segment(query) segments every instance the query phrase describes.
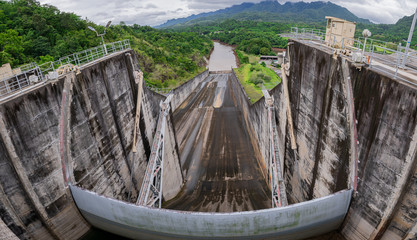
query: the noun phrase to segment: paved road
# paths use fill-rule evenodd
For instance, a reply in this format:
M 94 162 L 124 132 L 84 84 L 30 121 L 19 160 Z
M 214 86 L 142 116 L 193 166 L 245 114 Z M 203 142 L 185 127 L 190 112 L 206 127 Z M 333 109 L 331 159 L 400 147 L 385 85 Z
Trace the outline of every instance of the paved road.
M 271 207 L 271 193 L 257 163 L 255 152 L 252 145 L 240 111 L 236 106 L 236 102 L 230 87 L 230 74 L 211 74 L 197 90 L 191 94 L 174 114 L 174 121 L 180 153 L 181 163 L 186 182 L 180 194 L 173 200 L 164 204 L 164 208 L 183 210 L 209 212 L 230 212 L 262 209 Z

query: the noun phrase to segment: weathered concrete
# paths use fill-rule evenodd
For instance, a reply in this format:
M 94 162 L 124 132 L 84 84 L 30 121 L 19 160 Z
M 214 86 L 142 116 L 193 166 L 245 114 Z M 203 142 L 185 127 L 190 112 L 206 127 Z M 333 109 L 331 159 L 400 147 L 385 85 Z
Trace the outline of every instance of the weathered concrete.
M 283 86 L 279 85 L 270 91 L 274 101 L 279 147 L 278 151 L 284 175 L 289 203 L 297 203 L 325 196 L 353 186 L 352 173 L 356 142 L 353 129 L 356 115 L 359 159 L 358 190 L 340 232 L 347 239 L 416 239 L 417 225 L 417 90 L 365 67 L 358 69 L 350 63 L 306 44 L 294 42 L 289 45 L 290 67 L 288 82 L 288 100 L 284 96 Z M 23 239 L 75 239 L 81 237 L 90 227 L 78 212 L 67 189 L 62 167 L 63 165 L 69 181 L 107 197 L 128 202 L 135 202 L 145 172 L 159 112 L 159 104 L 165 97 L 144 88 L 137 144 L 139 154 L 131 154 L 137 90 L 133 75 L 137 64 L 122 53 L 85 67 L 78 76 L 68 75 L 52 83 L 38 87 L 24 95 L 12 97 L 0 105 L 0 211 L 1 215 L 0 230 Z M 250 103 L 233 73 L 228 80 L 230 100 L 237 112 L 242 113 L 242 124 L 258 163 L 248 167 L 258 166 L 264 179 L 269 179 L 270 145 L 267 120 L 267 112 L 264 97 L 254 104 Z M 217 93 L 217 83 L 212 83 L 211 88 L 203 82 L 206 72 L 173 91 L 178 93 L 172 105 L 173 110 L 186 111 L 186 105 L 199 98 L 201 102 L 211 102 L 212 108 L 207 107 L 200 123 L 210 129 L 210 118 L 215 115 L 215 110 L 222 105 L 220 88 Z M 164 177 L 164 199 L 171 199 L 181 189 L 182 177 L 177 149 L 186 148 L 176 144 L 175 138 L 185 139 L 187 131 L 174 129 L 171 119 L 167 131 L 168 139 Z M 286 114 L 286 103 L 291 107 L 297 150 L 292 149 Z M 205 85 L 209 98 L 203 99 L 195 90 Z M 354 105 L 349 103 L 348 85 L 352 85 Z M 201 134 L 202 144 L 213 136 Z
M 298 42 L 289 43 L 290 69 L 289 81 L 290 103 L 292 109 L 298 149 L 296 157 L 291 153 L 288 136 L 286 140 L 285 174 L 289 201 L 299 202 L 327 195 L 338 190 L 353 186 L 352 176 L 355 144 L 352 128 L 353 119 L 351 115 L 355 115 L 358 122 L 357 126 L 359 161 L 359 178 L 357 192 L 341 231 L 346 239 L 415 239 L 417 185 L 417 152 L 416 130 L 417 120 L 417 90 L 364 67 L 358 69 L 348 61 L 348 71 L 344 71 L 342 58 Z M 354 112 L 350 111 L 349 106 L 346 80 L 353 86 Z
M 3 221 L 3 220 L 0 219 L 0 240 L 17 240 L 20 238 L 17 238 L 15 234 L 7 227 Z
M 176 199 L 165 204 L 167 208 L 190 211 L 219 212 L 231 212 L 252 210 L 268 208 L 271 206 L 271 194 L 264 178 L 257 163 L 255 152 L 250 139 L 239 108 L 234 97 L 231 86 L 230 74 L 211 74 L 184 102 L 174 113 L 174 120 L 181 157 L 181 162 L 186 181 L 183 190 Z
M 288 140 L 286 144 L 285 175 L 289 202 L 300 202 L 324 196 L 348 187 L 350 136 L 350 129 L 347 123 L 347 104 L 343 89 L 343 78 L 341 72 L 340 62 L 331 55 L 296 42 L 289 47 L 290 62 L 289 89 L 289 98 L 292 109 L 297 146 L 296 156 L 292 153 Z
M 2 171 L 0 175 L 2 179 L 1 183 L 5 196 L 2 204 L 7 212 L 1 217 L 8 226 L 17 226 L 10 229 L 18 236 L 24 238 L 29 236 L 38 239 L 57 239 L 80 238 L 88 226 L 68 199 L 70 198 L 64 187 L 64 181 L 60 163 L 59 144 L 59 123 L 61 94 L 63 86 L 62 81 L 52 85 L 48 85 L 35 92 L 30 93 L 3 104 L 0 107 L 1 143 L 4 147 L 2 153 L 6 155 L 0 158 L 3 163 Z M 7 214 L 11 218 L 6 218 Z
M 199 84 L 206 79 L 209 73 L 208 70 L 207 70 L 202 73 L 191 79 L 173 90 L 173 97 L 171 101 L 171 109 L 174 113 L 177 109 L 194 91 Z
M 358 124 L 359 158 L 359 175 L 358 194 L 352 204 L 343 232 L 347 239 L 404 239 L 417 222 L 417 180 L 417 89 L 409 87 L 366 68 L 359 71 L 352 65 L 350 71 L 354 91 L 355 107 Z
M 134 239 L 271 239 L 290 240 L 301 239 L 331 231 L 337 228 L 343 220 L 350 201 L 352 190 L 345 190 L 330 196 L 281 208 L 274 208 L 255 211 L 250 211 L 231 213 L 212 213 L 188 212 L 138 206 L 101 196 L 93 192 L 86 191 L 74 186 L 70 187 L 79 208 L 85 218 L 95 226 L 120 235 Z
M 133 69 L 138 67 L 136 57 L 132 62 L 123 52 L 84 67 L 78 75 L 69 74 L 23 95 L 15 97 L 0 105 L 0 180 L 0 207 L 2 220 L 17 237 L 24 239 L 79 239 L 90 227 L 79 213 L 66 186 L 65 173 L 69 181 L 109 197 L 131 202 L 135 201 L 140 188 L 147 161 L 159 111 L 159 102 L 166 98 L 145 88 L 142 97 L 142 110 L 138 133 L 138 152 L 132 160 L 133 125 L 135 116 L 137 87 L 134 80 Z M 182 184 L 182 178 L 173 128 L 171 121 L 167 129 L 166 174 L 164 197 L 168 199 L 176 195 Z
M 266 102 L 264 96 L 252 105 L 249 99 L 245 92 L 236 75 L 233 73 L 231 76 L 231 85 L 233 89 L 233 95 L 242 113 L 246 128 L 247 128 L 253 145 L 259 155 L 257 156 L 258 162 L 265 178 L 269 180 L 270 141 L 269 136 L 268 114 Z M 274 100 L 275 114 L 276 114 L 275 119 L 277 127 L 278 137 L 278 150 L 280 165 L 283 166 L 284 160 L 284 149 L 286 122 L 287 118 L 285 112 L 285 100 L 283 96 L 283 89 L 281 84 L 268 92 Z

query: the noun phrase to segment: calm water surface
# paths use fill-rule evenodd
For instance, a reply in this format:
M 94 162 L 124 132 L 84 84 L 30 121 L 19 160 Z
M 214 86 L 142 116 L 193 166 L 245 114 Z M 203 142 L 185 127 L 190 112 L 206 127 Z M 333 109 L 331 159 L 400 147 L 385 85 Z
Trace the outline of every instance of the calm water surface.
M 209 70 L 212 71 L 220 71 L 231 70 L 231 68 L 236 68 L 237 66 L 236 59 L 233 52 L 233 48 L 229 46 L 221 44 L 217 42 L 214 42 L 214 49 L 210 57 L 209 66 Z

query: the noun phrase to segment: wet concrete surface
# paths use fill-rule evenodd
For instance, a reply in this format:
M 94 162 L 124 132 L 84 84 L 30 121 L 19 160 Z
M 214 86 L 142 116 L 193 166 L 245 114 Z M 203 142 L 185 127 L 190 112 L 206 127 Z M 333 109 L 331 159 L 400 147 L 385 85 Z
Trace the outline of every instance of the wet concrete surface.
M 230 74 L 211 74 L 184 102 L 174 113 L 174 122 L 180 154 L 182 168 L 186 182 L 181 192 L 172 200 L 164 204 L 165 208 L 190 211 L 213 212 L 230 212 L 263 209 L 271 207 L 271 193 L 262 175 L 240 110 L 237 106 L 230 85 Z

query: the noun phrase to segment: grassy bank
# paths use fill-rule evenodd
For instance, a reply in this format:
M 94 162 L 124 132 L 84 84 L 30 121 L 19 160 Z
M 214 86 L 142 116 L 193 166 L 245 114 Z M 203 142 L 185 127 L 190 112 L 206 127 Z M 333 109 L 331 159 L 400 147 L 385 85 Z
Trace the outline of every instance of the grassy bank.
M 263 96 L 262 89 L 271 89 L 277 85 L 282 81 L 275 72 L 267 67 L 262 65 L 258 63 L 259 57 L 251 55 L 248 56 L 250 63 L 243 64 L 238 68 L 234 69 L 234 70 L 246 92 L 252 103 L 256 102 L 258 100 Z

